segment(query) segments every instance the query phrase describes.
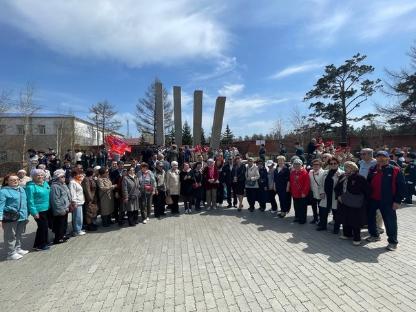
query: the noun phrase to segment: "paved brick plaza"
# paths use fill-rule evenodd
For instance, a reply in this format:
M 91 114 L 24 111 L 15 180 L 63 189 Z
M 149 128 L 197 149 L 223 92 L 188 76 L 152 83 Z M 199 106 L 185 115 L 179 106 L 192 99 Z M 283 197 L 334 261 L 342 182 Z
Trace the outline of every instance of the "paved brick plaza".
M 146 225 L 141 224 L 134 228 L 119 228 L 115 226 L 109 231 L 95 233 L 72 239 L 68 243 L 52 247 L 52 251 L 31 253 L 18 262 L 0 261 L 0 311 L 364 311 L 416 311 L 416 291 L 415 206 L 399 209 L 399 249 L 395 252 L 385 251 L 386 239 L 384 235 L 381 242 L 359 247 L 352 246 L 351 241 L 343 241 L 330 233 L 315 232 L 313 225 L 291 224 L 292 216 L 282 220 L 267 213 L 244 211 L 240 214 L 234 209 L 222 209 L 210 212 L 166 218 L 159 221 L 153 219 Z M 35 224 L 32 219 L 26 235 L 24 246 L 30 248 L 34 235 Z

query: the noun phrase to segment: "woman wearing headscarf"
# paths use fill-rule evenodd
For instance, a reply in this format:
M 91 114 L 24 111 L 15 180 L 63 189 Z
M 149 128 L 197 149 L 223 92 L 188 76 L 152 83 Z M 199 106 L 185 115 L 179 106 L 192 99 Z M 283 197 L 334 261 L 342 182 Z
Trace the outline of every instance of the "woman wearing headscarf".
M 307 209 L 308 197 L 310 190 L 310 182 L 308 173 L 304 167 L 301 159 L 295 159 L 293 163 L 293 167 L 290 173 L 290 191 L 293 198 L 294 203 L 295 217 L 294 222 L 298 222 L 300 224 L 305 224 L 307 216 Z
M 101 216 L 103 227 L 107 227 L 111 225 L 111 215 L 114 210 L 114 195 L 113 191 L 118 185 L 113 185 L 109 177 L 109 170 L 106 168 L 100 168 L 98 172 L 99 176 L 97 180 L 98 192 L 98 198 L 101 211 Z
M 246 166 L 242 163 L 241 158 L 241 156 L 237 154 L 234 160 L 234 164 L 231 172 L 232 180 L 232 187 L 234 194 L 236 194 L 238 201 L 238 212 L 239 210 L 240 212 L 243 207 L 243 201 L 245 186 Z
M 138 214 L 140 203 L 139 204 L 141 194 L 140 187 L 140 183 L 138 178 L 135 173 L 135 167 L 131 166 L 128 171 L 127 175 L 123 177 L 122 182 L 121 190 L 123 205 L 123 211 L 126 211 L 127 213 L 128 222 L 129 226 L 136 226 L 138 223 Z
M 55 235 L 54 240 L 54 244 L 60 244 L 65 242 L 69 238 L 66 236 L 67 230 L 67 226 L 68 214 L 72 207 L 72 203 L 70 191 L 65 183 L 65 171 L 62 169 L 57 169 L 54 173 L 51 186 L 50 199 L 50 203 L 53 216 L 53 231 Z
M 246 167 L 245 178 L 245 184 L 247 200 L 249 204 L 249 212 L 253 212 L 255 208 L 255 202 L 259 187 L 258 181 L 260 177 L 259 170 L 258 172 L 258 168 L 254 163 L 254 162 L 253 158 L 249 158 L 248 163 Z
M 180 180 L 181 186 L 180 191 L 183 201 L 184 205 L 185 213 L 191 213 L 191 208 L 193 189 L 192 187 L 193 183 L 192 171 L 189 165 L 186 161 L 183 165 L 183 169 L 180 173 Z
M 361 227 L 367 223 L 367 216 L 366 203 L 371 192 L 369 184 L 365 178 L 358 174 L 359 168 L 353 161 L 346 161 L 344 164 L 345 173 L 341 175 L 335 187 L 335 194 L 338 200 L 338 214 L 340 222 L 343 226 L 343 235 L 339 238 L 346 239 L 353 239 L 353 243 L 355 246 L 359 246 L 361 242 Z
M 139 171 L 138 176 L 141 192 L 140 201 L 139 199 L 141 217 L 145 225 L 150 219 L 153 196 L 155 192 L 156 188 L 156 184 L 155 179 L 153 173 L 149 169 L 149 165 L 143 161 L 140 166 L 141 170 Z
M 207 167 L 203 170 L 203 174 L 205 186 L 206 194 L 207 210 L 212 209 L 216 209 L 217 205 L 216 199 L 217 194 L 217 190 L 219 182 L 219 175 L 217 167 L 215 165 L 214 160 L 211 158 L 207 160 Z
M 339 160 L 335 157 L 331 157 L 328 163 L 329 165 L 329 170 L 325 170 L 322 175 L 320 184 L 319 189 L 321 201 L 320 202 L 320 210 L 319 208 L 320 215 L 319 217 L 320 221 L 319 225 L 318 230 L 325 230 L 327 226 L 328 215 L 330 211 L 332 211 L 334 222 L 333 233 L 338 235 L 340 228 L 340 224 L 339 219 L 337 213 L 337 199 L 334 190 L 340 176 L 344 173 L 339 167 Z
M 44 179 L 45 174 L 43 170 L 39 169 L 35 169 L 31 171 L 32 176 L 32 180 L 26 184 L 26 191 L 28 207 L 30 213 L 34 218 L 37 224 L 37 229 L 34 244 L 34 250 L 38 251 L 42 251 L 49 250 L 48 231 L 48 211 L 50 207 L 50 203 L 49 199 L 50 195 L 50 187 L 48 183 Z
M 31 181 L 31 178 L 27 176 L 27 174 L 26 170 L 22 169 L 17 172 L 17 175 L 19 179 L 19 186 L 24 187 L 26 186 L 27 182 Z
M 84 206 L 85 204 L 85 211 L 86 211 L 85 215 L 86 231 L 97 231 L 97 224 L 96 222 L 98 210 L 97 195 L 97 185 L 96 180 L 94 176 L 94 168 L 86 168 L 86 175 L 81 184 L 83 189 L 85 201 Z
M 291 195 L 289 190 L 290 184 L 289 179 L 290 181 L 290 171 L 286 164 L 286 160 L 285 156 L 281 155 L 276 158 L 278 165 L 274 172 L 275 176 L 274 175 L 275 187 L 276 191 L 279 199 L 280 209 L 281 210 L 279 216 L 280 218 L 284 218 L 290 210 L 291 206 Z
M 28 251 L 21 248 L 21 243 L 22 235 L 25 231 L 28 218 L 28 212 L 26 192 L 23 187 L 19 186 L 19 179 L 17 175 L 11 174 L 4 178 L 2 187 L 0 190 L 0 227 L 3 227 L 4 235 L 4 241 L 7 252 L 7 260 L 18 260 L 28 253 Z
M 72 171 L 72 178 L 68 186 L 71 194 L 71 199 L 74 206 L 72 213 L 72 230 L 74 236 L 81 236 L 86 234 L 86 232 L 82 230 L 83 220 L 83 206 L 85 202 L 84 192 L 81 184 L 84 178 L 83 174 L 76 170 Z
M 172 200 L 172 204 L 169 205 L 172 214 L 176 214 L 179 213 L 179 208 L 178 204 L 180 191 L 180 179 L 178 167 L 178 163 L 176 161 L 172 161 L 171 164 L 171 169 L 166 172 L 166 180 L 167 196 L 170 196 Z

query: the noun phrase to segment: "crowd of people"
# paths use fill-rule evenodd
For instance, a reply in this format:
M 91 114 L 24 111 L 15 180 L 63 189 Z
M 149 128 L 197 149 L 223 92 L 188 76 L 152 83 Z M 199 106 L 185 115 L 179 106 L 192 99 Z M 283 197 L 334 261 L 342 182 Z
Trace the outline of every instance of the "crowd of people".
M 266 150 L 264 144 L 260 147 L 258 160 L 242 156 L 235 147 L 214 151 L 185 147 L 179 149 L 174 145 L 166 149 L 145 149 L 140 160 L 132 159 L 128 164 L 119 159 L 108 160 L 107 152 L 99 151 L 100 161 L 85 161 L 82 151 L 75 151 L 75 158 L 69 150 L 61 164 L 53 150 L 46 152 L 29 150 L 29 174 L 23 169 L 5 176 L 0 191 L 0 216 L 8 260 L 19 260 L 29 251 L 22 249 L 21 241 L 30 215 L 36 220 L 37 228 L 33 249 L 37 251 L 50 250 L 49 229 L 54 233 L 53 244 L 63 244 L 71 237 L 82 236 L 101 227 L 145 224 L 150 221 L 152 210 L 155 219 L 164 217 L 167 213 L 176 214 L 180 213 L 179 200 L 183 202 L 183 213 L 221 208 L 237 208 L 237 214 L 244 208 L 243 199 L 246 195 L 250 213 L 257 208 L 264 213 L 266 204 L 270 203 L 270 211 L 285 219 L 293 204 L 295 216 L 293 221 L 301 225 L 307 223 L 307 207 L 311 206 L 313 218 L 309 222 L 316 225 L 317 231 L 326 231 L 330 222 L 333 234 L 339 234 L 342 228 L 341 239 L 351 239 L 353 244 L 358 246 L 361 242 L 361 229 L 367 226 L 370 235 L 366 240 L 370 242 L 379 241 L 384 227 L 388 238 L 387 250 L 395 250 L 398 244 L 396 211 L 402 202 L 411 203 L 416 183 L 416 153 L 397 151 L 392 155 L 385 150 L 374 151 L 368 147 L 360 151 L 360 160 L 356 159 L 348 147 L 333 148 L 333 146 L 312 140 L 305 154 L 300 144 L 295 144 L 295 155 L 287 160 L 286 148 L 282 146 L 280 155 L 266 161 Z M 73 225 L 68 226 L 69 214 Z M 332 215 L 332 222 L 328 221 L 328 215 Z

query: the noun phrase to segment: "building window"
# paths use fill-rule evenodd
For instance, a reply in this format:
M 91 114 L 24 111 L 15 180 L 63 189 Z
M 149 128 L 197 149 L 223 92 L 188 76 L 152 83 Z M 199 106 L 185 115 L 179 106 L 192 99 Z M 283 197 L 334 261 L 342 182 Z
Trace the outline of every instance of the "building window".
M 17 130 L 19 135 L 24 135 L 25 133 L 25 126 L 23 125 L 17 125 Z
M 6 132 L 6 125 L 0 125 L 0 134 L 5 134 Z
M 38 133 L 42 135 L 45 134 L 46 134 L 46 126 L 44 125 L 38 125 Z
M 7 152 L 5 151 L 0 151 L 0 163 L 8 161 L 7 160 Z

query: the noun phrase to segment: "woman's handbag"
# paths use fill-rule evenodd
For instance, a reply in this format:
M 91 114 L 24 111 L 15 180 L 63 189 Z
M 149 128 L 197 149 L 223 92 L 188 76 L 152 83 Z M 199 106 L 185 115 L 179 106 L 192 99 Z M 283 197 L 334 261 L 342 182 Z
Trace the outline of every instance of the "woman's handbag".
M 172 205 L 173 204 L 173 200 L 171 196 L 169 195 L 167 195 L 165 201 L 167 205 Z
M 353 194 L 347 191 L 341 195 L 341 200 L 343 205 L 353 208 L 359 208 L 363 207 L 364 203 L 364 194 Z

